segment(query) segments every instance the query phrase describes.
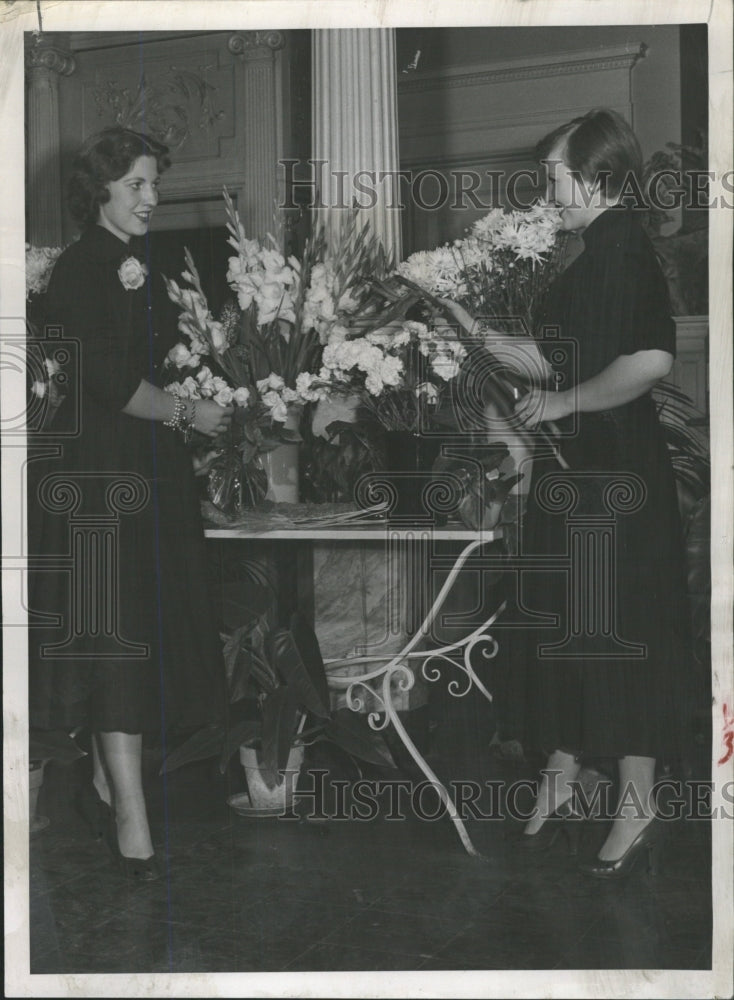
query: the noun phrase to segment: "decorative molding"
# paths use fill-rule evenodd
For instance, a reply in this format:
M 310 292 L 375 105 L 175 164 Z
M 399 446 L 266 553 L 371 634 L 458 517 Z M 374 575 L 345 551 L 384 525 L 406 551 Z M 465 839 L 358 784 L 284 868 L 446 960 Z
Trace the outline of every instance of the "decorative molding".
M 198 37 L 209 37 L 218 33 L 209 31 L 173 31 L 169 32 L 159 31 L 144 32 L 136 31 L 102 31 L 100 32 L 72 32 L 68 33 L 70 48 L 75 52 L 113 49 L 133 45 L 138 46 L 142 43 L 158 43 Z M 217 34 L 225 34 L 224 31 Z
M 285 47 L 285 33 L 275 30 L 266 31 L 251 31 L 241 32 L 231 35 L 228 40 L 227 47 L 231 53 L 244 59 L 259 58 L 271 55 Z
M 25 65 L 28 70 L 32 70 L 42 68 L 56 73 L 62 76 L 70 76 L 76 68 L 76 61 L 71 52 L 54 46 L 45 45 L 41 42 L 27 49 L 25 55 Z
M 131 128 L 145 127 L 146 131 L 174 150 L 181 149 L 195 124 L 199 129 L 209 128 L 224 117 L 224 112 L 213 107 L 213 97 L 217 88 L 205 80 L 204 75 L 212 66 L 196 66 L 197 72 L 172 65 L 166 77 L 149 83 L 142 76 L 134 94 L 129 88 L 118 86 L 116 81 L 108 80 L 93 88 L 91 92 L 97 107 L 98 118 L 111 112 L 115 124 Z M 198 122 L 196 118 L 195 105 L 198 100 Z
M 591 54 L 588 50 L 578 54 L 560 53 L 557 60 L 548 61 L 548 57 L 503 63 L 489 69 L 485 65 L 472 69 L 447 70 L 421 75 L 417 74 L 397 79 L 400 94 L 467 87 L 488 86 L 500 83 L 604 71 L 615 69 L 632 69 L 637 62 L 647 54 L 648 46 L 643 42 L 637 46 L 628 46 L 600 49 L 598 53 Z

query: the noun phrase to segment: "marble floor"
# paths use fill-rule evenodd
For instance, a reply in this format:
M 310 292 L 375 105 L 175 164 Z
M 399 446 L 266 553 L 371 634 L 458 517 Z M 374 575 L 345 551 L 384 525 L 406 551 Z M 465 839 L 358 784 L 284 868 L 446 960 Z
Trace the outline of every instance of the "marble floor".
M 125 884 L 104 845 L 93 841 L 73 805 L 75 789 L 85 778 L 85 761 L 66 767 L 48 767 L 38 806 L 51 823 L 31 840 L 31 973 L 252 972 L 346 970 L 710 969 L 711 965 L 710 823 L 698 821 L 668 823 L 662 871 L 654 878 L 640 862 L 626 881 L 607 885 L 582 876 L 561 842 L 539 857 L 517 849 L 510 835 L 520 827 L 504 817 L 468 819 L 467 827 L 483 859 L 466 855 L 448 818 L 435 816 L 430 794 L 422 801 L 423 818 L 407 806 L 404 819 L 389 818 L 396 810 L 382 797 L 375 817 L 342 819 L 330 794 L 333 780 L 350 779 L 349 767 L 322 747 L 313 747 L 306 767 L 328 771 L 321 809 L 330 819 L 306 819 L 310 801 L 303 799 L 297 819 L 240 817 L 226 803 L 227 796 L 245 787 L 239 765 L 222 778 L 211 761 L 191 765 L 163 779 L 158 775 L 159 757 L 154 749 L 146 753 L 146 778 L 157 849 L 164 862 L 165 878 L 154 884 Z M 470 698 L 432 727 L 429 759 L 439 776 L 504 786 L 517 779 L 535 779 L 538 761 L 509 762 L 489 747 L 487 710 Z M 591 855 L 604 837 L 604 821 L 586 823 L 580 853 Z M 416 785 L 418 778 L 405 761 L 397 776 Z M 396 776 L 396 772 L 364 772 L 372 780 Z

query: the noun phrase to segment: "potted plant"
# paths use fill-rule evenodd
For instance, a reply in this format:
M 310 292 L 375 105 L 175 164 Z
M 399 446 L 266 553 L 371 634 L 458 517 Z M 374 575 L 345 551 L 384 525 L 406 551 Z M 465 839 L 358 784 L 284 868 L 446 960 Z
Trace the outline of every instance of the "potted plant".
M 68 734 L 62 731 L 53 731 L 31 730 L 29 734 L 29 815 L 30 833 L 35 834 L 46 828 L 49 822 L 47 817 L 39 815 L 37 811 L 38 797 L 43 783 L 46 765 L 52 760 L 56 760 L 63 764 L 69 764 L 86 755 L 85 751 L 81 750 L 74 741 L 73 737 L 76 733 Z
M 169 772 L 191 761 L 219 756 L 219 770 L 224 773 L 232 757 L 238 750 L 246 770 L 251 804 L 255 808 L 283 811 L 287 807 L 286 793 L 292 789 L 303 759 L 304 747 L 320 741 L 330 741 L 352 756 L 379 766 L 396 767 L 393 758 L 382 736 L 370 728 L 365 718 L 348 710 L 332 711 L 324 665 L 315 633 L 302 616 L 297 613 L 291 616 L 288 627 L 271 628 L 267 614 L 256 616 L 225 637 L 224 652 L 230 707 L 226 723 L 209 726 L 197 732 L 166 758 L 162 769 Z M 291 772 L 291 780 L 285 780 L 283 772 Z

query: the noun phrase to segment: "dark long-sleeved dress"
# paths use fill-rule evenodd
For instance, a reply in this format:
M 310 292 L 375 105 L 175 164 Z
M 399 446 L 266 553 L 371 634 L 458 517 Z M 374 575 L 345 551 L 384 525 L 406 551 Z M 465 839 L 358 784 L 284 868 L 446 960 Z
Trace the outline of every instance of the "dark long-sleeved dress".
M 93 224 L 57 260 L 47 292 L 47 336 L 70 344 L 69 391 L 51 428 L 51 437 L 29 438 L 28 492 L 29 554 L 34 567 L 29 580 L 29 718 L 31 727 L 55 729 L 87 725 L 95 731 L 145 732 L 198 726 L 221 717 L 223 702 L 222 652 L 212 609 L 197 489 L 190 456 L 180 434 L 156 421 L 133 417 L 121 412 L 144 378 L 154 383 L 176 326 L 160 275 L 152 275 L 138 288 L 126 288 L 119 273 L 122 262 L 135 255 L 144 263 L 146 247 L 134 240 L 127 245 L 106 229 Z
M 652 396 L 648 394 L 611 410 L 578 414 L 560 423 L 567 436 L 561 450 L 571 469 L 564 473 L 551 457 L 536 460 L 521 544 L 522 556 L 536 560 L 537 570 L 524 573 L 519 593 L 523 611 L 557 616 L 558 626 L 523 629 L 518 674 L 524 680 L 523 707 L 525 744 L 549 753 L 557 749 L 600 757 L 639 756 L 668 757 L 680 752 L 686 677 L 691 672 L 684 554 L 674 475 Z M 675 355 L 675 334 L 665 282 L 648 239 L 633 211 L 618 207 L 602 213 L 583 233 L 584 251 L 553 284 L 543 323 L 576 348 L 557 352 L 546 339 L 547 357 L 558 366 L 563 389 L 588 380 L 620 356 L 655 348 Z M 557 562 L 555 571 L 538 558 Z

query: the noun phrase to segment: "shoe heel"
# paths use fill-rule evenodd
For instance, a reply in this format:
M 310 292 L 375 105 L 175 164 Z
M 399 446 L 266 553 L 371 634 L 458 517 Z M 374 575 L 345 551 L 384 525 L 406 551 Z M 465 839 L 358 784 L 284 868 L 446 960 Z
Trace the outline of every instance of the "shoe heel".
M 101 799 L 93 786 L 84 786 L 79 792 L 77 798 L 77 807 L 81 816 L 89 828 L 93 840 L 100 841 L 105 839 L 108 827 L 112 821 L 113 813 L 111 807 Z

